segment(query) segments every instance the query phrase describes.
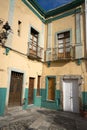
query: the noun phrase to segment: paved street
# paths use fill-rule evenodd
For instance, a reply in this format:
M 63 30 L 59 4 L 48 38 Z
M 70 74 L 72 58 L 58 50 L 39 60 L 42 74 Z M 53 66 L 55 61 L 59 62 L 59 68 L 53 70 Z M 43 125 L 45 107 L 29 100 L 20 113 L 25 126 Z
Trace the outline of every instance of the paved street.
M 19 108 L 19 111 L 18 108 L 14 109 L 10 109 L 7 114 L 4 115 L 6 116 L 0 117 L 0 130 L 87 130 L 87 120 L 86 118 L 82 118 L 80 115 L 71 113 L 55 111 L 47 109 L 34 107 L 32 107 L 26 110 L 23 110 Z

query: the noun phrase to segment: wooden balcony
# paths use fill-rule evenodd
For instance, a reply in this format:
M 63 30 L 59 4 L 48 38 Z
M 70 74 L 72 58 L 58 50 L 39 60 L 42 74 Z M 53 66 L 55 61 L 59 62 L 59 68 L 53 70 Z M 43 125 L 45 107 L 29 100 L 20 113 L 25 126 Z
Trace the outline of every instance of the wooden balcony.
M 45 61 L 51 61 L 64 60 L 70 60 L 75 57 L 75 47 L 67 46 L 65 50 L 63 50 L 65 49 L 61 47 L 61 48 L 56 47 L 58 48 L 48 48 L 46 51 L 46 56 L 44 57 L 46 57 Z
M 36 43 L 29 42 L 29 48 L 28 57 L 32 59 L 34 59 L 41 60 L 43 55 L 43 48 L 35 44 Z

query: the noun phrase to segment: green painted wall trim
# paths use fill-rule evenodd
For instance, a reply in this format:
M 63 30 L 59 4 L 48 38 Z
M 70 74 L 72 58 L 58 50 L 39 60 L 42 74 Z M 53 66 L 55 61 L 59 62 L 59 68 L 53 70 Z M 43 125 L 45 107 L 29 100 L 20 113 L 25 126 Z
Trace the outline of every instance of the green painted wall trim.
M 23 109 L 26 109 L 28 105 L 28 88 L 25 88 L 25 94 L 23 104 Z
M 75 9 L 62 14 L 62 15 L 57 16 L 52 18 L 50 18 L 44 22 L 46 23 L 44 24 L 49 23 L 56 20 L 69 16 L 74 14 L 78 12 L 78 13 L 81 12 L 81 8 L 77 8 L 79 9 Z
M 7 88 L 0 88 L 0 116 L 3 116 L 5 111 L 5 107 L 6 99 Z
M 41 89 L 40 94 L 42 96 L 36 96 L 37 90 L 38 89 L 34 89 L 34 96 L 33 94 L 34 98 L 34 102 L 33 106 L 43 107 L 55 110 L 60 110 L 60 90 L 56 90 L 55 93 L 55 101 L 48 101 L 46 95 L 47 97 L 46 93 L 46 89 Z M 26 98 L 25 103 L 23 106 L 23 109 L 26 109 L 32 106 L 30 105 L 28 105 L 28 88 L 26 88 L 25 91 L 25 100 Z
M 56 90 L 56 93 L 55 96 L 56 94 L 55 101 L 50 101 L 46 99 L 46 89 L 41 89 L 41 107 L 44 107 L 50 109 L 56 110 L 60 110 L 60 90 Z
M 85 111 L 87 111 L 87 92 L 82 92 L 82 104 L 80 105 L 82 105 L 81 109 Z
M 48 18 L 56 15 L 64 12 L 72 9 L 75 8 L 80 5 L 84 3 L 86 1 L 84 0 L 75 0 L 70 3 L 55 9 L 47 12 L 45 18 Z
M 37 106 L 41 107 L 41 96 L 37 96 L 36 93 L 37 95 L 37 89 L 34 89 L 34 105 Z M 41 94 L 41 91 L 40 92 Z
M 46 100 L 48 100 L 48 78 L 54 78 L 55 80 L 55 85 L 56 83 L 56 76 L 46 76 L 46 81 L 45 79 L 46 87 Z M 56 89 L 55 90 L 56 92 Z
M 82 92 L 82 103 L 83 105 L 87 105 L 87 92 Z
M 40 108 L 41 104 L 41 96 L 36 96 L 37 90 L 38 89 L 34 89 L 33 97 L 34 103 L 33 102 L 34 106 L 39 106 Z M 23 109 L 25 109 L 30 108 L 28 107 L 32 105 L 28 105 L 28 95 L 29 91 L 28 88 L 25 88 L 25 93 L 23 105 Z
M 55 85 L 56 83 L 56 76 L 47 76 L 45 80 L 46 86 L 45 88 L 47 89 L 41 89 L 41 107 L 43 107 L 55 110 L 60 110 L 60 90 L 56 90 L 56 86 L 55 89 L 55 100 L 53 101 L 49 101 L 48 98 L 48 78 L 54 78 L 55 80 Z
M 10 48 L 6 47 L 5 49 L 5 53 L 7 56 L 10 50 Z

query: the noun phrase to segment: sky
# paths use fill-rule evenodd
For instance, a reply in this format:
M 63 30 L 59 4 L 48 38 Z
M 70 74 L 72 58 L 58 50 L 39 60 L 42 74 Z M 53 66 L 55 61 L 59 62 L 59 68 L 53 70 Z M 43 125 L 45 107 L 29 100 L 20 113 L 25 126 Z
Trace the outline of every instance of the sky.
M 46 11 L 53 9 L 68 3 L 74 0 L 34 0 L 37 1 L 40 6 Z

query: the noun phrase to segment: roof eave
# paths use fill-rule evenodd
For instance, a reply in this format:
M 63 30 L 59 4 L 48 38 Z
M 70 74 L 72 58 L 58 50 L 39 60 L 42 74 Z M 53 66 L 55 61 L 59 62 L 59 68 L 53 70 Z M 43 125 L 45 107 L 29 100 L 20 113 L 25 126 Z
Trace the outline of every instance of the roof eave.
M 86 1 L 84 0 L 76 0 L 70 3 L 55 9 L 47 12 L 45 15 L 45 18 L 48 18 L 56 15 L 64 12 L 74 8 L 80 5 Z
M 26 1 L 30 2 L 33 7 L 44 17 L 45 17 L 46 13 L 46 11 L 41 8 L 35 0 L 28 0 Z

